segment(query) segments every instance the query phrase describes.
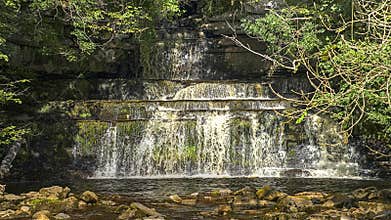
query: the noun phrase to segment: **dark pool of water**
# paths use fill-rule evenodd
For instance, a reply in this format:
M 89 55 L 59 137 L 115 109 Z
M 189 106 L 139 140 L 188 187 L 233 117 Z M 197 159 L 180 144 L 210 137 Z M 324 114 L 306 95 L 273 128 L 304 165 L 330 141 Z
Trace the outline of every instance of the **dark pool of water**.
M 229 188 L 232 190 L 237 190 L 246 186 L 258 188 L 264 185 L 270 185 L 280 190 L 290 194 L 303 191 L 345 192 L 350 192 L 358 188 L 373 186 L 377 187 L 378 189 L 391 188 L 391 181 L 378 179 L 370 180 L 348 179 L 322 179 L 300 178 L 183 178 L 179 179 L 175 178 L 173 179 L 81 179 L 69 181 L 55 180 L 57 181 L 21 182 L 11 182 L 7 183 L 7 192 L 18 193 L 36 190 L 43 187 L 55 185 L 68 186 L 75 192 L 81 192 L 85 190 L 91 190 L 99 193 L 110 194 L 120 194 L 127 195 L 139 200 L 160 201 L 166 199 L 168 195 L 177 194 L 181 195 L 190 194 L 196 192 L 203 192 L 221 188 Z

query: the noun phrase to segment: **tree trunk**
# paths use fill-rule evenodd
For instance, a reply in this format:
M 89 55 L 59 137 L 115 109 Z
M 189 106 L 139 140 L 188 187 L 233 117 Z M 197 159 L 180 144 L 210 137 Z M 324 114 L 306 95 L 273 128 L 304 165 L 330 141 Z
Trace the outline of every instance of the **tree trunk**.
M 22 141 L 17 141 L 13 143 L 9 149 L 7 154 L 3 159 L 0 166 L 0 179 L 2 179 L 7 175 L 8 175 L 10 170 L 12 167 L 12 163 L 14 160 L 21 147 L 22 143 Z

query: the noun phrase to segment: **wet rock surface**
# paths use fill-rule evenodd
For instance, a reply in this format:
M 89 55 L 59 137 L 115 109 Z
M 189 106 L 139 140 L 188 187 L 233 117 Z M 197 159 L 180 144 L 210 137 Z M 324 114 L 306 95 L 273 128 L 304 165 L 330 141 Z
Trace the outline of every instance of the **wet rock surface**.
M 373 187 L 357 189 L 347 193 L 328 193 L 317 191 L 307 191 L 292 193 L 281 191 L 266 185 L 258 188 L 246 187 L 239 190 L 223 189 L 185 194 L 177 194 L 169 195 L 162 201 L 136 201 L 131 196 L 111 194 L 98 194 L 89 190 L 78 194 L 72 193 L 70 188 L 57 186 L 44 188 L 19 195 L 6 193 L 0 196 L 0 219 L 38 219 L 45 220 L 68 219 L 87 219 L 91 220 L 108 219 L 117 219 L 121 220 L 136 219 L 182 219 L 186 216 L 190 219 L 306 219 L 314 220 L 319 219 L 391 219 L 391 202 L 388 189 L 379 190 Z

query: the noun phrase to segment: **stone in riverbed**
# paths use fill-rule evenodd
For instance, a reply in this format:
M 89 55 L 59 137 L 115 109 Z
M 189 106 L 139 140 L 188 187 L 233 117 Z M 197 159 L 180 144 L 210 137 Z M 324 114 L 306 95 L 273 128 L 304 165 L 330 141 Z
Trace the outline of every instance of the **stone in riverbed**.
M 391 189 L 382 189 L 384 190 L 380 190 L 379 193 L 379 197 L 383 200 L 387 202 L 391 202 Z
M 62 201 L 64 208 L 62 209 L 66 210 L 70 210 L 79 208 L 78 207 L 79 201 L 75 196 L 71 196 L 67 198 Z
M 309 199 L 312 200 L 314 199 L 324 201 L 325 199 L 328 195 L 328 194 L 321 192 L 299 192 L 301 193 L 297 193 L 293 196 L 296 196 Z
M 240 196 L 255 197 L 256 190 L 254 188 L 248 187 L 244 187 L 246 188 L 243 188 L 235 192 L 234 193 L 235 196 Z
M 147 216 L 161 216 L 163 215 L 157 212 L 153 209 L 149 208 L 142 204 L 137 202 L 133 202 L 130 206 L 131 208 L 136 209 L 143 214 Z
M 98 197 L 94 192 L 90 191 L 85 191 L 85 193 L 84 191 L 80 197 L 80 199 L 84 201 L 89 204 L 94 204 L 98 202 Z
M 279 191 L 273 191 L 271 192 L 267 195 L 263 197 L 266 200 L 272 201 L 276 201 L 285 197 L 288 196 L 287 194 Z
M 111 200 L 101 200 L 100 203 L 101 205 L 108 206 L 116 206 L 117 204 L 117 203 Z
M 254 198 L 243 197 L 239 196 L 235 196 L 234 200 L 233 201 L 233 205 L 235 209 L 250 209 L 257 208 L 258 204 L 257 200 Z
M 63 187 L 65 188 L 58 186 L 53 186 L 51 187 L 43 188 L 39 190 L 39 195 L 40 193 L 43 197 L 57 199 L 63 199 L 67 198 L 67 197 L 71 190 L 67 187 Z
M 192 206 L 196 205 L 197 201 L 196 199 L 182 199 L 181 204 L 185 205 Z
M 299 197 L 293 196 L 288 196 L 286 197 L 281 199 L 278 203 L 278 207 L 281 207 L 282 210 L 292 212 L 296 212 L 304 210 L 309 207 L 313 206 L 313 204 L 311 200 Z
M 124 211 L 119 215 L 118 219 L 121 220 L 126 220 L 134 218 L 136 215 L 137 210 L 132 208 L 128 208 L 128 209 Z
M 42 210 L 37 212 L 31 217 L 35 220 L 50 220 L 51 213 L 47 210 Z
M 373 212 L 377 214 L 385 211 L 390 211 L 391 209 L 391 204 L 381 203 L 377 202 L 373 202 L 359 201 L 358 203 L 359 207 L 365 210 Z
M 232 212 L 232 210 L 231 206 L 227 205 L 219 205 L 219 206 L 216 210 L 216 211 L 218 214 L 219 215 L 223 215 L 223 216 L 227 215 Z
M 258 199 L 262 199 L 266 196 L 273 191 L 272 187 L 268 185 L 266 185 L 263 187 L 258 190 L 257 190 L 256 194 Z
M 359 189 L 358 189 L 352 192 L 353 197 L 358 200 L 367 200 L 369 195 L 371 195 L 372 199 L 376 194 L 377 190 L 375 187 L 367 187 L 369 188 Z
M 229 189 L 218 189 L 216 190 L 212 190 L 214 191 L 210 192 L 210 195 L 214 197 L 224 197 L 228 196 L 232 194 L 232 191 Z
M 336 194 L 328 198 L 334 203 L 334 207 L 339 208 L 348 208 L 348 209 L 352 207 L 357 207 L 357 203 L 353 197 L 340 194 Z
M 58 213 L 58 214 L 54 216 L 54 219 L 58 220 L 62 220 L 71 219 L 71 218 L 68 214 L 62 213 Z
M 23 200 L 26 198 L 23 196 L 21 196 L 13 194 L 5 194 L 3 197 L 4 200 L 12 202 L 18 202 Z
M 15 215 L 15 210 L 10 209 L 6 209 L 8 210 L 0 211 L 0 219 L 4 219 L 12 217 Z
M 292 219 L 290 215 L 288 213 L 280 212 L 270 212 L 272 213 L 267 213 L 264 215 L 264 219 L 270 220 L 274 219 L 273 220 L 277 219 L 280 220 L 287 220 Z
M 89 206 L 88 205 L 85 201 L 81 200 L 78 202 L 78 208 L 81 209 L 85 209 Z
M 128 209 L 130 208 L 126 205 L 122 204 L 118 206 L 117 206 L 114 211 L 116 213 L 123 213 L 124 212 Z
M 12 203 L 14 202 L 6 201 L 4 201 L 0 203 L 0 211 L 5 211 L 3 210 L 11 209 L 15 210 L 17 208 L 16 204 Z
M 29 215 L 33 214 L 31 212 L 31 207 L 27 206 L 21 206 L 20 208 L 20 212 L 21 211 Z
M 259 200 L 258 203 L 258 207 L 261 208 L 270 208 L 275 207 L 277 203 L 272 201 L 264 200 Z
M 0 211 L 0 219 L 10 219 L 21 218 L 25 218 L 29 216 L 29 215 L 20 210 L 16 210 L 15 212 L 15 210 L 7 209 L 8 210 Z
M 182 202 L 182 198 L 180 197 L 176 194 L 174 195 L 169 196 L 169 197 L 171 200 L 172 201 L 176 203 L 180 203 L 179 204 Z

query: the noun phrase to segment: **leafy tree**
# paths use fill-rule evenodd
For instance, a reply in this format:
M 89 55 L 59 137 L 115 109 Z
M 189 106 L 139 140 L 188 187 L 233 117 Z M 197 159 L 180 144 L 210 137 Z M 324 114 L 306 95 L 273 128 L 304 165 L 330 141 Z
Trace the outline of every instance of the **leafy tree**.
M 0 179 L 9 171 L 11 164 L 20 148 L 20 143 L 28 130 L 16 125 L 6 117 L 6 106 L 13 104 L 20 104 L 22 91 L 20 85 L 29 81 L 24 79 L 20 80 L 21 73 L 14 74 L 9 71 L 9 53 L 12 49 L 6 41 L 14 43 L 26 42 L 37 49 L 44 55 L 64 56 L 68 61 L 80 61 L 92 54 L 98 49 L 103 49 L 112 42 L 119 40 L 135 39 L 142 33 L 153 29 L 161 21 L 165 19 L 171 19 L 181 13 L 180 0 L 132 0 L 126 1 L 110 0 L 0 0 L 0 109 L 1 113 L 0 122 L 0 154 L 6 155 L 0 165 Z
M 266 53 L 256 51 L 243 44 L 234 37 L 229 37 L 240 45 L 272 62 L 276 68 L 284 68 L 294 72 L 304 72 L 314 91 L 308 93 L 297 91 L 300 98 L 295 101 L 301 108 L 288 112 L 287 115 L 298 123 L 304 120 L 309 112 L 316 114 L 327 114 L 336 120 L 340 125 L 341 132 L 348 135 L 357 130 L 369 139 L 381 141 L 386 148 L 380 149 L 369 148 L 380 157 L 390 157 L 391 141 L 391 31 L 391 0 L 376 1 L 356 0 L 345 1 L 333 0 L 318 0 L 292 4 L 287 1 L 285 5 L 281 7 L 269 8 L 266 15 L 258 18 L 250 17 L 242 20 L 242 27 L 250 35 L 266 43 L 268 47 Z

